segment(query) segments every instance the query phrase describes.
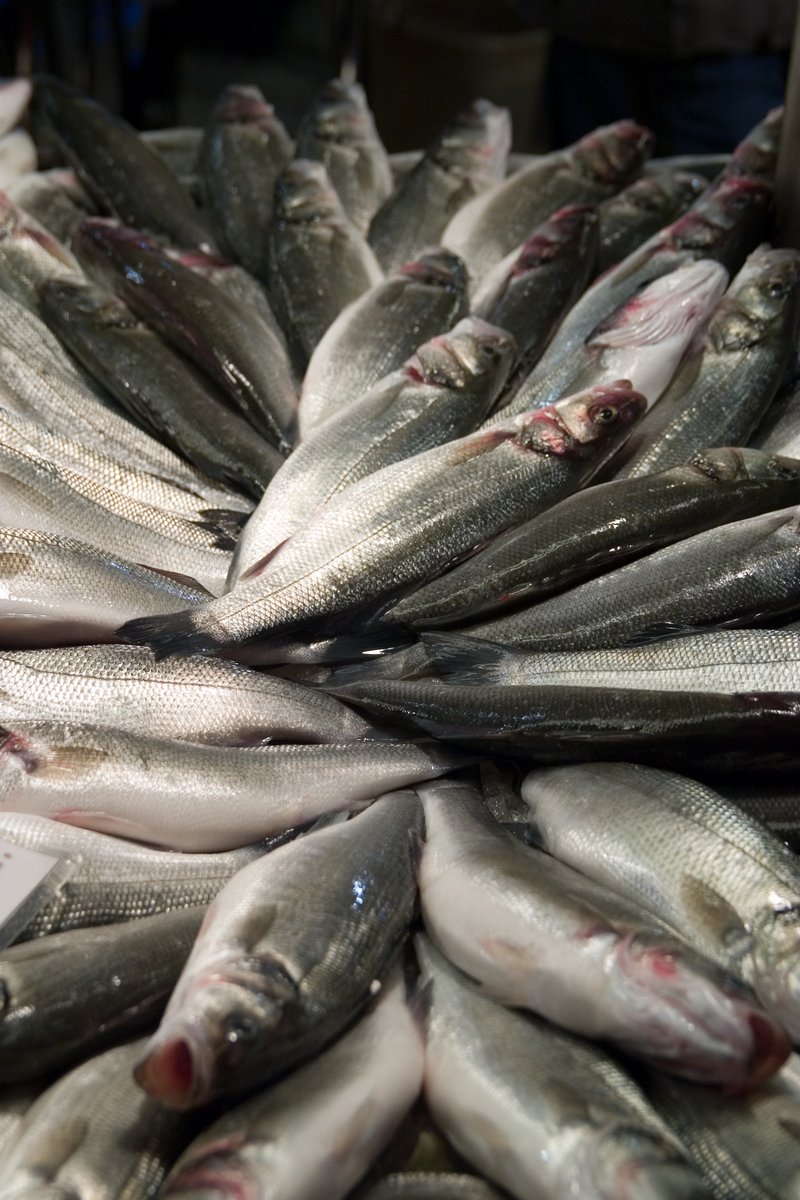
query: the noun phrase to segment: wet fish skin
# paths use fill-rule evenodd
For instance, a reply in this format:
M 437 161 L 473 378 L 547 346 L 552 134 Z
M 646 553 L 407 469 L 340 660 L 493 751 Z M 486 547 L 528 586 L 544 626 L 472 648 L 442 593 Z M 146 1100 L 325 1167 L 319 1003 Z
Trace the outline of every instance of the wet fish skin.
M 73 872 L 55 895 L 41 907 L 17 940 L 21 943 L 70 930 L 102 926 L 211 903 L 214 896 L 239 869 L 283 842 L 285 837 L 218 854 L 189 854 L 152 849 L 120 838 L 73 827 L 32 814 L 0 813 L 0 836 L 5 841 L 62 859 L 73 865 Z
M 478 747 L 531 762 L 554 763 L 603 759 L 620 759 L 693 770 L 759 770 L 766 762 L 773 770 L 795 772 L 800 761 L 795 743 L 800 725 L 800 692 L 736 694 L 662 691 L 555 685 L 470 686 L 414 677 L 431 670 L 431 661 L 423 647 L 413 647 L 419 654 L 401 664 L 401 672 L 410 678 L 380 677 L 377 671 L 345 683 L 340 676 L 326 689 L 377 719 L 461 745 L 474 753 Z
M 40 293 L 43 315 L 81 362 L 139 423 L 209 475 L 258 497 L 284 460 L 278 451 L 253 429 L 252 425 L 226 404 L 223 397 L 206 378 L 133 314 L 123 301 L 93 283 L 69 280 L 45 283 Z
M 268 230 L 266 264 L 261 273 L 268 288 L 272 307 L 289 343 L 297 369 L 303 371 L 325 332 L 346 306 L 383 280 L 383 273 L 363 234 L 349 221 L 322 163 L 296 158 L 279 176 L 275 187 L 273 220 Z
M 599 276 L 625 258 L 666 225 L 678 219 L 702 193 L 708 185 L 707 180 L 699 175 L 683 171 L 665 171 L 636 180 L 616 195 L 599 205 L 599 246 L 594 272 Z
M 600 483 L 574 494 L 498 539 L 446 574 L 409 594 L 389 611 L 396 623 L 419 629 L 446 627 L 543 599 L 576 584 L 606 568 L 716 526 L 800 501 L 800 461 L 744 448 L 724 447 L 697 452 L 687 463 L 644 477 Z
M 471 985 L 422 935 L 415 941 L 423 978 L 432 992 L 428 1024 L 425 1095 L 434 1117 L 459 1151 L 471 1162 L 521 1200 L 558 1198 L 577 1195 L 606 1200 L 628 1193 L 675 1200 L 710 1196 L 697 1174 L 631 1079 L 600 1049 L 538 1019 L 530 1018 L 493 1002 Z
M 272 215 L 272 196 L 277 176 L 292 157 L 294 145 L 285 128 L 258 88 L 253 86 L 231 85 L 224 90 L 213 110 L 199 150 L 199 164 L 206 204 L 214 231 L 221 248 L 250 271 L 257 273 L 263 268 L 265 249 L 265 233 Z
M 313 428 L 353 402 L 393 370 L 399 369 L 406 360 L 424 341 L 449 329 L 467 315 L 467 276 L 460 258 L 434 246 L 423 252 L 345 307 L 323 335 L 309 361 L 303 381 L 298 411 L 298 420 L 301 437 L 307 436 Z
M 464 318 L 450 332 L 423 343 L 401 369 L 391 373 L 335 416 L 312 429 L 268 487 L 237 543 L 228 579 L 229 590 L 266 555 L 314 519 L 315 512 L 342 491 L 384 467 L 471 433 L 490 409 L 508 375 L 516 351 L 510 334 L 475 317 Z
M 779 395 L 770 406 L 750 440 L 751 445 L 769 453 L 800 457 L 800 386 L 795 385 L 787 397 Z
M 118 632 L 123 639 L 152 644 L 160 655 L 201 651 L 205 653 L 306 626 L 328 625 L 355 610 L 373 609 L 403 586 L 432 576 L 453 559 L 514 522 L 521 521 L 587 480 L 644 409 L 645 400 L 622 380 L 612 385 L 566 399 L 550 408 L 514 419 L 501 427 L 474 434 L 381 469 L 334 497 L 275 557 L 224 598 L 188 614 L 129 622 Z
M 328 813 L 357 809 L 384 792 L 409 786 L 462 765 L 469 760 L 429 741 L 403 742 L 397 741 L 345 742 L 326 745 L 282 745 L 240 748 L 190 743 L 89 725 L 37 721 L 9 721 L 0 733 L 0 800 L 3 810 L 37 813 L 68 824 L 175 850 L 210 853 L 237 848 L 302 825 Z
M 213 284 L 165 253 L 161 247 L 140 232 L 97 218 L 88 218 L 79 226 L 74 245 L 90 273 L 109 286 L 139 315 L 212 377 L 255 428 L 271 441 L 286 448 L 288 431 L 294 419 L 295 388 L 284 348 L 269 326 L 254 312 L 220 296 Z
M 356 818 L 315 832 L 273 852 L 268 865 L 255 863 L 235 876 L 213 904 L 159 1028 L 138 1062 L 135 1074 L 142 1087 L 169 1108 L 184 1109 L 270 1081 L 329 1042 L 368 1003 L 374 981 L 383 979 L 408 931 L 416 895 L 411 839 L 423 829 L 420 804 L 413 792 L 388 793 Z
M 181 246 L 207 246 L 210 242 L 209 231 L 190 198 L 164 160 L 142 140 L 127 123 L 94 100 L 63 82 L 47 75 L 35 78 L 34 103 L 42 112 L 83 183 L 105 208 L 111 210 L 125 223 L 146 229 Z
M 296 155 L 298 159 L 316 160 L 323 164 L 350 220 L 361 233 L 366 235 L 372 216 L 392 191 L 393 183 L 389 160 L 379 136 L 362 87 L 356 83 L 347 83 L 340 79 L 333 79 L 324 86 L 300 123 L 297 133 Z
M 767 784 L 761 787 L 754 784 L 739 784 L 734 781 L 715 781 L 716 790 L 732 801 L 749 816 L 763 824 L 782 841 L 796 851 L 800 848 L 800 794 L 791 782 Z
M 649 131 L 632 121 L 620 121 L 591 132 L 571 146 L 537 159 L 489 191 L 472 199 L 455 214 L 442 235 L 443 243 L 463 258 L 472 278 L 479 281 L 507 254 L 522 242 L 541 221 L 564 204 L 595 203 L 611 195 L 635 176 L 652 149 L 653 139 Z
M 114 1200 L 121 1196 L 142 1200 L 154 1195 L 189 1132 L 186 1120 L 161 1108 L 137 1090 L 129 1072 L 142 1043 L 131 1042 L 104 1052 L 79 1065 L 45 1091 L 25 1114 L 16 1140 L 0 1169 L 0 1185 L 8 1195 L 24 1200 L 89 1197 L 93 1200 Z
M 149 651 L 141 647 L 104 645 L 66 647 L 49 650 L 0 651 L 0 720 L 49 720 L 104 725 L 133 733 L 223 745 L 253 745 L 271 739 L 307 742 L 359 740 L 370 727 L 347 707 L 317 691 L 225 661 L 199 658 L 157 662 Z
M 518 250 L 514 250 L 491 271 L 474 297 L 472 308 L 473 314 L 508 330 L 516 339 L 521 369 L 529 368 L 538 358 L 557 323 L 584 289 L 592 271 L 598 244 L 598 211 L 591 205 L 568 205 L 558 210 L 545 220 Z
M 0 954 L 0 994 L 3 1004 L 0 1020 L 0 1076 L 3 1086 L 61 1072 L 79 1060 L 152 1027 L 157 1021 L 189 953 L 205 912 L 202 906 L 85 930 L 74 930 L 6 948 Z
M 763 1006 L 785 1027 L 795 1042 L 800 1035 L 800 874 L 797 856 L 761 825 L 709 787 L 675 773 L 628 763 L 591 763 L 530 773 L 523 783 L 522 794 L 531 809 L 534 824 L 545 850 L 595 879 L 655 913 L 699 951 L 753 987 Z
M 13 1088 L 4 1088 L 0 1100 L 0 1153 L 4 1154 L 9 1150 L 15 1139 L 24 1114 L 40 1093 L 41 1087 L 35 1084 Z
M 692 352 L 663 397 L 656 411 L 641 423 L 629 443 L 608 469 L 620 477 L 635 477 L 678 464 L 704 444 L 744 444 L 770 404 L 789 366 L 800 318 L 800 253 L 761 247 L 752 253 L 713 313 L 700 348 Z
M 288 1200 L 336 1200 L 348 1194 L 389 1139 L 422 1087 L 424 1048 L 420 1025 L 405 1002 L 403 981 L 397 971 L 381 991 L 376 1005 L 331 1047 L 281 1081 L 219 1118 L 190 1145 L 173 1169 L 162 1194 L 167 1197 L 199 1198 L 212 1189 L 219 1198 L 240 1196 L 249 1188 L 257 1195 L 278 1194 Z
M 425 246 L 437 244 L 451 218 L 467 201 L 504 179 L 511 142 L 511 122 L 508 110 L 478 98 L 459 113 L 446 126 L 373 217 L 369 229 L 369 240 L 384 271 L 393 272 Z
M 791 507 L 720 525 L 672 544 L 522 611 L 464 627 L 467 634 L 529 650 L 578 650 L 613 646 L 640 639 L 723 623 L 740 624 L 791 611 L 800 603 L 797 567 L 800 528 L 798 508 Z

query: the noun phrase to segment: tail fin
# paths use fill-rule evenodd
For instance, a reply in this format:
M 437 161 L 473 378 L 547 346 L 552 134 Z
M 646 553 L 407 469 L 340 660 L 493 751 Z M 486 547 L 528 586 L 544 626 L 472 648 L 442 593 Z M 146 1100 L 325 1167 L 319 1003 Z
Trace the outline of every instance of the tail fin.
M 466 635 L 454 633 L 428 633 L 419 634 L 435 672 L 447 677 L 449 682 L 467 685 L 486 685 L 502 683 L 501 664 L 510 652 L 505 646 Z
M 123 640 L 131 643 L 151 646 L 157 659 L 175 655 L 188 656 L 196 654 L 213 655 L 226 648 L 226 643 L 196 626 L 196 616 L 192 609 L 188 611 L 145 618 L 138 618 L 127 622 L 116 631 L 116 635 Z

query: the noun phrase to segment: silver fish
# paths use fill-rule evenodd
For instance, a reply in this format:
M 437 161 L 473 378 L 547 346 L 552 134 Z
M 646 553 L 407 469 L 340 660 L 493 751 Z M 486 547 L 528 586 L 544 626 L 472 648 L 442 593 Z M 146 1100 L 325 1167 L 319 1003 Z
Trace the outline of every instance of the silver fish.
M 0 1094 L 0 1154 L 5 1155 L 15 1140 L 24 1114 L 40 1093 L 42 1088 L 36 1084 L 11 1088 L 3 1088 Z
M 682 171 L 663 171 L 635 181 L 615 196 L 603 202 L 599 207 L 599 248 L 595 268 L 596 274 L 600 275 L 625 258 L 665 226 L 680 217 L 702 193 L 708 185 L 703 176 Z
M 751 445 L 769 453 L 800 457 L 800 386 L 796 385 L 788 396 L 779 396 L 770 407 L 750 441 Z
M 15 205 L 5 193 L 0 192 L 0 287 L 11 297 L 34 312 L 38 312 L 38 286 L 47 279 L 82 272 L 77 259 L 65 245 L 57 240 L 31 216 Z
M 387 972 L 409 929 L 416 895 L 412 839 L 422 832 L 421 807 L 413 792 L 389 793 L 352 820 L 312 832 L 238 873 L 213 904 L 159 1028 L 138 1062 L 135 1075 L 146 1091 L 170 1108 L 184 1109 L 270 1081 L 325 1045 L 363 1008 Z

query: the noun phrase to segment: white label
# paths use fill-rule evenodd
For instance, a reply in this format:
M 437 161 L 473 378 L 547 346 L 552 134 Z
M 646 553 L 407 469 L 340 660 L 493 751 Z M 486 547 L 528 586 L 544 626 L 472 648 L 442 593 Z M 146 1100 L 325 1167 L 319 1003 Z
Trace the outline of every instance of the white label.
M 34 850 L 20 847 L 0 839 L 0 928 L 4 925 L 20 907 L 39 887 L 61 860 Z

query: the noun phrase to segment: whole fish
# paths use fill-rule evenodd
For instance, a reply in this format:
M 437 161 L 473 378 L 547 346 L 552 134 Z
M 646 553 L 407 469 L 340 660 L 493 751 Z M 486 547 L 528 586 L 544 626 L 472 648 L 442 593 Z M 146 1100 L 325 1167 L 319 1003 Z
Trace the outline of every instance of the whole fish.
M 199 152 L 199 163 L 206 205 L 215 235 L 222 249 L 257 275 L 263 269 L 266 250 L 266 233 L 271 218 L 273 193 L 277 177 L 292 157 L 293 144 L 285 128 L 257 87 L 233 85 L 225 89 L 212 112 Z
M 43 281 L 54 277 L 81 273 L 80 265 L 70 249 L 57 240 L 31 216 L 16 206 L 4 192 L 0 192 L 0 288 L 12 298 L 34 312 L 38 312 L 38 287 Z
M 0 1022 L 0 1079 L 4 1085 L 63 1071 L 72 1064 L 136 1034 L 147 1032 L 158 1020 L 185 961 L 202 922 L 204 907 L 196 907 L 90 929 L 77 929 L 13 946 L 0 952 L 0 987 L 5 1001 Z
M 44 114 L 60 145 L 88 190 L 106 210 L 111 210 L 125 223 L 148 230 L 181 246 L 205 246 L 210 242 L 208 230 L 191 199 L 164 160 L 142 140 L 131 126 L 97 102 L 64 82 L 48 76 L 38 76 L 35 81 L 35 104 Z
M 103 645 L 66 647 L 49 650 L 0 651 L 0 720 L 49 720 L 104 725 L 132 733 L 224 745 L 247 745 L 271 739 L 307 742 L 342 741 L 361 738 L 368 730 L 367 724 L 347 707 L 315 690 L 229 662 L 199 658 L 157 662 L 151 652 L 141 647 Z
M 665 226 L 678 219 L 704 191 L 708 185 L 707 180 L 700 175 L 682 171 L 665 171 L 638 179 L 599 206 L 599 247 L 594 271 L 599 276 L 625 258 Z
M 398 589 L 432 576 L 459 555 L 576 489 L 591 476 L 645 408 L 645 399 L 623 382 L 569 398 L 551 407 L 458 440 L 381 469 L 338 494 L 262 570 L 225 597 L 192 613 L 131 621 L 121 628 L 120 637 L 157 646 L 159 654 L 207 652 L 343 617 L 357 609 L 373 608 L 396 594 Z
M 90 725 L 7 721 L 0 745 L 0 803 L 4 811 L 33 812 L 75 826 L 134 839 L 175 850 L 213 852 L 235 848 L 305 824 L 325 814 L 357 808 L 385 791 L 403 788 L 462 765 L 465 760 L 433 742 L 350 742 L 327 745 L 279 745 L 260 748 L 202 745 Z
M 763 419 L 750 441 L 752 445 L 768 453 L 787 455 L 794 457 L 800 457 L 800 385 L 795 385 L 787 396 L 779 396 L 768 409 Z
M 279 177 L 275 187 L 273 220 L 268 230 L 266 266 L 263 272 L 273 309 L 290 345 L 297 368 L 303 371 L 325 332 L 346 306 L 383 280 L 383 274 L 364 236 L 349 220 L 322 164 L 297 158 L 286 167 Z
M 143 1044 L 137 1041 L 113 1048 L 81 1064 L 48 1088 L 25 1113 L 17 1138 L 0 1166 L 0 1188 L 6 1196 L 29 1200 L 129 1200 L 149 1200 L 155 1193 L 188 1135 L 187 1120 L 165 1110 L 137 1089 L 130 1070 Z
M 22 648 L 92 643 L 114 640 L 114 632 L 123 618 L 130 619 L 145 612 L 162 613 L 167 605 L 178 611 L 208 596 L 199 585 L 151 570 L 80 541 L 31 530 L 0 528 L 0 577 L 3 591 L 0 597 L 0 646 Z
M 412 840 L 422 832 L 421 807 L 413 792 L 388 793 L 359 816 L 302 837 L 238 873 L 213 904 L 159 1028 L 138 1062 L 135 1075 L 145 1090 L 169 1108 L 186 1109 L 266 1083 L 323 1047 L 364 1007 L 387 972 L 409 929 L 416 895 Z
M 548 396 L 547 382 L 553 390 L 559 385 L 561 366 L 604 320 L 635 296 L 642 287 L 692 261 L 709 258 L 719 262 L 730 272 L 738 270 L 749 252 L 764 238 L 773 193 L 769 184 L 744 176 L 721 180 L 702 194 L 682 217 L 655 234 L 639 248 L 595 281 L 577 301 L 556 331 L 544 354 L 527 380 L 527 386 L 539 388 L 544 403 Z
M 781 1072 L 766 1085 L 743 1096 L 730 1096 L 708 1087 L 690 1086 L 653 1072 L 646 1079 L 647 1092 L 655 1108 L 680 1139 L 718 1200 L 796 1200 L 800 1195 L 800 1151 L 797 1133 L 800 1116 L 800 1069 L 797 1055 L 793 1055 Z
M 479 748 L 538 762 L 563 762 L 602 759 L 627 759 L 664 765 L 679 764 L 685 769 L 762 770 L 764 766 L 795 773 L 800 762 L 797 739 L 800 728 L 800 691 L 759 693 L 679 692 L 631 688 L 546 685 L 461 685 L 413 676 L 431 671 L 431 660 L 423 649 L 421 664 L 417 657 L 401 664 L 399 680 L 395 669 L 382 678 L 379 671 L 344 682 L 340 671 L 326 689 L 376 718 L 464 746 L 474 754 Z M 438 640 L 444 635 L 423 635 Z
M 421 935 L 416 942 L 423 980 L 432 991 L 428 1021 L 424 1094 L 433 1116 L 462 1155 L 521 1200 L 564 1200 L 572 1195 L 592 1200 L 612 1200 L 625 1194 L 651 1197 L 655 1200 L 706 1200 L 711 1194 L 629 1076 L 602 1049 L 567 1034 L 543 1020 L 526 1017 L 483 996 Z M 455 1190 L 444 1195 L 473 1195 Z
M 796 1042 L 800 1034 L 800 869 L 797 856 L 760 824 L 709 787 L 675 773 L 628 763 L 595 763 L 530 773 L 522 787 L 538 837 L 549 853 L 655 913 L 700 952 L 752 986 L 765 1008 L 784 1026 Z
M 471 625 L 464 629 L 472 636 L 531 650 L 574 650 L 607 647 L 722 623 L 740 624 L 791 611 L 800 605 L 800 509 L 792 507 L 735 521 L 698 533 L 517 613 Z
M 506 833 L 488 813 L 476 788 L 453 781 L 439 781 L 418 787 L 425 814 L 425 841 L 419 868 L 421 907 L 427 932 L 442 953 L 482 986 L 483 993 L 505 1004 L 526 1008 L 576 1033 L 606 1041 L 681 1077 L 744 1089 L 772 1075 L 787 1057 L 790 1045 L 782 1028 L 748 1001 L 722 972 L 694 953 L 644 909 Z
M 90 198 L 78 182 L 73 172 L 67 169 L 57 168 L 42 172 L 35 171 L 20 176 L 5 185 L 7 195 L 14 204 L 28 212 L 58 241 L 68 245 L 80 221 L 96 211 Z
M 516 350 L 510 334 L 475 317 L 466 317 L 449 332 L 422 344 L 400 369 L 391 373 L 335 416 L 312 429 L 271 482 L 238 540 L 227 584 L 232 587 L 265 556 L 314 519 L 314 513 L 343 490 L 380 469 L 471 433 L 490 409 L 508 375 Z
M 40 292 L 43 316 L 83 364 L 138 422 L 209 475 L 259 496 L 284 459 L 276 449 L 253 429 L 250 423 L 230 408 L 211 382 L 133 314 L 123 301 L 89 281 L 51 280 Z
M 649 131 L 632 121 L 627 120 L 599 128 L 568 147 L 535 159 L 495 187 L 475 197 L 458 211 L 446 227 L 442 239 L 445 245 L 463 258 L 472 278 L 479 281 L 509 252 L 524 241 L 541 221 L 565 204 L 595 203 L 610 196 L 635 177 L 652 148 L 653 138 Z
M 75 239 L 76 249 L 91 272 L 112 288 L 134 311 L 190 357 L 221 386 L 230 399 L 260 433 L 277 444 L 285 440 L 294 417 L 295 389 L 284 347 L 268 325 L 254 312 L 220 295 L 214 285 L 166 254 L 157 244 L 138 232 L 98 218 L 87 218 L 80 226 Z
M 509 111 L 478 98 L 457 115 L 442 131 L 373 217 L 369 230 L 369 240 L 384 271 L 389 272 L 398 268 L 425 246 L 439 243 L 447 223 L 463 205 L 504 178 L 511 142 L 511 123 Z
M 640 476 L 676 465 L 703 446 L 711 444 L 744 445 L 778 390 L 794 350 L 800 316 L 800 254 L 796 250 L 760 248 L 751 254 L 714 312 L 701 344 L 688 356 L 654 413 L 641 423 L 631 441 L 608 468 L 621 477 Z
M 536 361 L 558 322 L 584 288 L 590 276 L 597 248 L 598 226 L 596 209 L 587 205 L 570 205 L 558 210 L 540 225 L 522 246 L 504 258 L 486 278 L 474 297 L 472 308 L 474 314 L 505 329 L 514 336 L 522 369 Z
M 359 84 L 333 79 L 325 85 L 300 123 L 297 133 L 296 158 L 319 161 L 323 164 L 349 219 L 362 234 L 366 234 L 373 215 L 391 193 L 393 185 L 391 169 L 387 155 L 376 129 L 363 88 Z
M 744 448 L 723 448 L 700 451 L 685 464 L 639 478 L 607 482 L 570 496 L 530 521 L 505 534 L 448 573 L 409 594 L 390 610 L 394 622 L 420 629 L 447 626 L 544 598 L 626 559 L 649 552 L 721 524 L 800 502 L 800 462 Z
M 210 1191 L 221 1200 L 249 1194 L 255 1199 L 279 1194 L 284 1200 L 341 1200 L 365 1173 L 421 1090 L 424 1064 L 424 1048 L 420 1027 L 405 1001 L 403 980 L 398 971 L 381 991 L 376 1005 L 331 1047 L 275 1085 L 228 1112 L 201 1133 L 177 1161 L 161 1196 L 194 1198 Z
M 467 280 L 463 265 L 456 256 L 433 247 L 406 263 L 397 271 L 345 307 L 323 335 L 311 357 L 303 380 L 298 412 L 299 430 L 304 438 L 314 427 L 350 404 L 392 371 L 398 369 L 421 344 L 437 334 L 443 333 L 467 315 Z
M 550 403 L 564 395 L 619 378 L 628 378 L 648 399 L 648 408 L 653 406 L 670 383 L 685 352 L 716 306 L 728 282 L 727 271 L 717 261 L 702 259 L 685 263 L 650 283 L 597 326 L 586 341 L 575 346 L 546 379 L 541 379 L 537 369 L 524 378 L 512 397 L 490 420 L 489 424 L 504 420 L 509 416 Z
M 218 854 L 189 854 L 154 849 L 120 838 L 68 826 L 45 817 L 15 813 L 0 813 L 0 836 L 4 841 L 63 860 L 72 871 L 56 893 L 36 911 L 19 939 L 21 943 L 70 930 L 102 926 L 210 903 L 214 896 L 239 869 L 269 851 L 271 844 L 266 842 Z M 284 837 L 272 840 L 272 846 L 284 842 Z

